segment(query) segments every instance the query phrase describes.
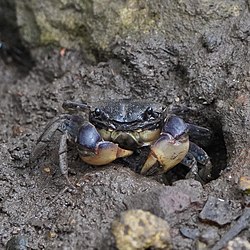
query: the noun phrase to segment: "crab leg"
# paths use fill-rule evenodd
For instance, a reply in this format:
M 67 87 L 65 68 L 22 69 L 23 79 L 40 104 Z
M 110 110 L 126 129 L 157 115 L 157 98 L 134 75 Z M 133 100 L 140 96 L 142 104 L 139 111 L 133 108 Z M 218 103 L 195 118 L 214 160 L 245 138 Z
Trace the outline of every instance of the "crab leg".
M 31 165 L 35 160 L 36 159 L 40 157 L 44 150 L 51 141 L 56 132 L 59 131 L 63 134 L 67 131 L 68 131 L 68 139 L 75 140 L 76 135 L 79 127 L 81 123 L 82 125 L 83 120 L 80 116 L 76 116 L 64 114 L 57 117 L 52 120 L 46 127 L 44 131 L 41 136 L 40 136 L 34 149 L 31 153 L 29 161 L 30 161 Z
M 61 129 L 63 122 L 69 117 L 66 115 L 61 115 L 61 116 L 54 118 L 46 127 L 44 131 L 40 137 L 39 137 L 36 145 L 34 149 L 35 150 L 32 150 L 29 161 L 32 163 L 36 160 L 35 159 L 39 158 L 46 147 L 53 137 L 57 130 L 62 131 L 63 129 L 62 127 Z
M 190 142 L 189 148 L 189 152 L 187 154 L 180 163 L 188 167 L 191 170 L 186 174 L 186 179 L 191 179 L 189 178 L 195 179 L 201 182 L 202 183 L 204 183 L 211 179 L 212 164 L 211 163 L 209 157 L 205 151 L 193 142 Z M 199 170 L 197 163 L 201 164 L 202 168 Z
M 91 123 L 88 123 L 83 125 L 80 129 L 79 134 L 77 141 L 78 145 L 78 149 L 81 159 L 85 162 L 92 165 L 105 165 L 113 161 L 118 158 L 127 156 L 131 155 L 134 151 L 124 149 L 119 147 L 118 144 L 111 142 L 103 140 L 100 135 L 96 129 Z
M 194 143 L 190 142 L 190 146 L 189 151 L 194 157 L 196 161 L 202 165 L 203 165 L 201 169 L 198 173 L 199 177 L 204 181 L 211 179 L 211 177 L 212 167 L 213 167 L 209 157 L 205 151 L 200 147 Z
M 68 110 L 77 111 L 75 110 L 85 111 L 90 109 L 90 106 L 86 104 L 88 103 L 81 103 L 70 101 L 64 101 L 63 105 L 62 106 L 64 109 L 70 111 Z
M 67 150 L 67 145 L 68 135 L 67 130 L 61 137 L 60 141 L 59 150 L 59 164 L 62 175 L 65 177 L 69 185 L 71 185 L 71 184 L 68 177 L 68 167 Z
M 153 167 L 158 161 L 162 167 L 162 172 L 166 172 L 182 161 L 188 152 L 189 146 L 189 141 L 187 133 L 187 127 L 183 120 L 176 116 L 171 116 L 167 121 L 163 127 L 160 137 L 151 147 L 151 151 L 148 157 L 141 170 L 142 175 L 147 173 Z
M 205 151 L 200 147 L 194 143 L 192 142 L 190 142 L 189 152 L 194 156 L 197 162 L 203 165 L 206 165 L 209 161 L 209 157 Z
M 188 152 L 186 156 L 185 156 L 181 162 L 184 166 L 186 166 L 190 169 L 186 176 L 186 179 L 196 179 L 196 177 L 198 173 L 198 167 L 197 162 L 193 154 L 189 152 Z
M 210 138 L 212 135 L 211 131 L 208 129 L 203 127 L 188 123 L 186 123 L 186 124 L 188 128 L 188 132 L 191 138 L 192 139 L 196 139 L 198 140 L 202 138 Z

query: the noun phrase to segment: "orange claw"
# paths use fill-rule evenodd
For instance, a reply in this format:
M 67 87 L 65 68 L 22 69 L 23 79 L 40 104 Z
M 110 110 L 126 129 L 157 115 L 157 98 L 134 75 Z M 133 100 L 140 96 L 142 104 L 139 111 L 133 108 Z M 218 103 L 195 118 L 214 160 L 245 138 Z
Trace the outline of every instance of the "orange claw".
M 118 158 L 129 156 L 133 154 L 133 151 L 124 149 L 119 147 L 118 145 L 108 141 L 102 141 L 97 144 L 97 149 L 95 154 L 91 154 L 88 156 L 80 156 L 83 161 L 91 165 L 105 165 L 113 161 Z
M 187 153 L 189 149 L 189 140 L 187 135 L 182 136 L 181 138 L 177 140 L 173 138 L 170 134 L 166 133 L 164 133 L 151 147 L 151 152 L 150 152 L 148 157 L 141 170 L 141 174 L 145 174 L 158 162 L 160 163 L 162 167 L 163 167 L 162 172 L 166 172 L 175 166 L 179 163 L 180 163 Z

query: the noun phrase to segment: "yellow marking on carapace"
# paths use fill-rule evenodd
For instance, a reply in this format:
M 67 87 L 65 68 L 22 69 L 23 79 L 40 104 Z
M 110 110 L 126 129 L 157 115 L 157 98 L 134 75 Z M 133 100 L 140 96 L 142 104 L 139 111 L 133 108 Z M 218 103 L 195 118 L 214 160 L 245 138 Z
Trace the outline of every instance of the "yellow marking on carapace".
M 139 146 L 146 146 L 150 145 L 159 138 L 160 134 L 160 129 L 149 130 L 145 130 L 125 131 L 117 131 L 115 130 L 111 131 L 103 129 L 99 129 L 98 131 L 102 137 L 105 141 L 112 141 L 116 142 L 116 140 L 122 133 L 124 137 L 132 138 L 138 145 Z

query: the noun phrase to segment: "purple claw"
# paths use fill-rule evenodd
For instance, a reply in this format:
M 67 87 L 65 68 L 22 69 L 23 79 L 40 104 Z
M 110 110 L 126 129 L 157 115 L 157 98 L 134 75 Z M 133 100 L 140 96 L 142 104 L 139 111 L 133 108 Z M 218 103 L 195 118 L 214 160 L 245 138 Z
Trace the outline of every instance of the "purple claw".
M 176 139 L 183 135 L 183 134 L 187 133 L 188 129 L 188 126 L 186 124 L 180 117 L 176 116 L 170 116 L 167 121 L 164 125 L 162 131 L 163 133 L 167 133 L 171 135 Z

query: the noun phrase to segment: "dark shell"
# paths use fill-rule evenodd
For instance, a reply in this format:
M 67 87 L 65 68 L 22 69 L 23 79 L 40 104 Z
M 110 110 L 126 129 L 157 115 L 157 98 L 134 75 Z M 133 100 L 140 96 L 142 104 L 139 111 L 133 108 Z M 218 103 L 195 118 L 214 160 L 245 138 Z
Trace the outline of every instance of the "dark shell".
M 95 108 L 90 113 L 90 121 L 98 127 L 109 127 L 115 129 L 131 130 L 139 128 L 152 127 L 158 126 L 164 116 L 163 112 L 164 110 L 162 105 L 157 103 L 153 103 L 149 101 L 123 99 L 119 100 L 111 100 L 95 103 L 95 107 L 102 111 L 105 115 L 101 117 L 97 117 L 95 114 Z M 144 113 L 148 108 L 152 108 L 156 116 L 151 119 L 145 119 Z

